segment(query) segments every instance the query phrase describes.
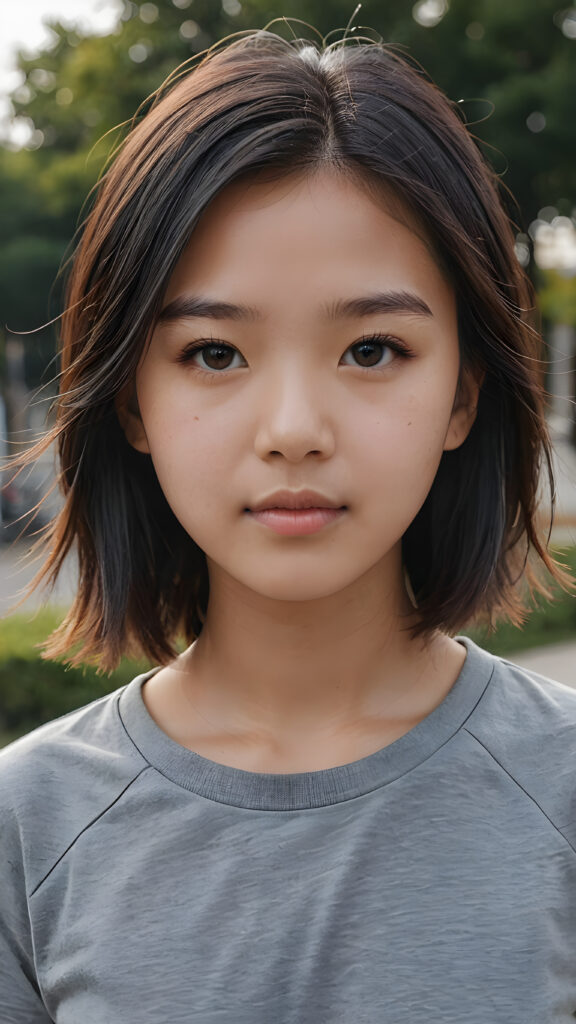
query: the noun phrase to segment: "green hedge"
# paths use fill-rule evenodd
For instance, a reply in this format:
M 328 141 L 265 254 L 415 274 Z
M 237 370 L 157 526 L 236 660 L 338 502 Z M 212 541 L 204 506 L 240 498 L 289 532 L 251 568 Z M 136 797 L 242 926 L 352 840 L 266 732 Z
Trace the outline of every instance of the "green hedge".
M 147 662 L 124 660 L 111 676 L 100 674 L 92 667 L 74 668 L 40 658 L 38 646 L 59 623 L 63 611 L 48 606 L 36 613 L 32 619 L 21 613 L 0 620 L 0 747 L 42 724 L 84 705 L 118 688 L 151 666 Z M 550 604 L 539 602 L 522 630 L 503 624 L 493 635 L 483 630 L 465 630 L 466 634 L 494 654 L 507 655 L 532 647 L 576 639 L 576 597 L 560 592 L 558 599 Z M 561 554 L 561 561 L 569 565 L 576 577 L 576 548 Z
M 38 646 L 61 621 L 63 610 L 53 607 L 46 607 L 37 612 L 32 619 L 24 614 L 16 614 L 0 620 L 0 747 L 49 721 L 115 690 L 151 666 L 145 661 L 132 661 L 125 659 L 111 675 L 98 674 L 96 669 L 88 666 L 80 668 L 69 667 L 62 663 L 41 658 Z

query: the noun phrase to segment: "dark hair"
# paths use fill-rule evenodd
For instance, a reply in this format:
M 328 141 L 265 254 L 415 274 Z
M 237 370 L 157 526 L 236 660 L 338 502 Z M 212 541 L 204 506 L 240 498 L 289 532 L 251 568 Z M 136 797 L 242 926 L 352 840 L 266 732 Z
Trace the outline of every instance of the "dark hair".
M 403 556 L 421 616 L 413 635 L 428 635 L 439 628 L 452 635 L 474 618 L 505 616 L 520 625 L 526 614 L 526 593 L 520 593 L 519 582 L 524 577 L 530 593 L 551 595 L 527 558 L 533 551 L 552 577 L 568 588 L 569 579 L 539 537 L 535 500 L 543 461 L 552 480 L 550 444 L 544 419 L 539 334 L 533 325 L 532 289 L 515 255 L 513 231 L 499 194 L 499 183 L 453 105 L 419 68 L 381 43 L 349 38 L 327 46 L 301 39 L 288 41 L 266 29 L 241 33 L 201 54 L 197 67 L 181 69 L 158 91 L 148 112 L 131 130 L 101 182 L 76 251 L 61 328 L 62 372 L 55 427 L 42 444 L 58 443 L 64 504 L 44 537 L 48 557 L 34 584 L 54 581 L 70 548 L 77 544 L 80 587 L 71 611 L 45 647 L 50 657 L 80 646 L 72 661 L 94 659 L 111 669 L 125 651 L 138 649 L 159 663 L 172 659 L 179 634 L 190 642 L 201 632 L 210 593 L 205 555 L 176 519 L 162 493 L 149 456 L 133 451 L 121 430 L 113 402 L 134 377 L 137 364 L 157 318 L 169 278 L 204 208 L 230 182 L 263 170 L 279 176 L 329 165 L 395 195 L 423 226 L 457 297 L 462 365 L 485 372 L 475 424 L 461 448 L 445 452 L 428 498 L 403 538 Z

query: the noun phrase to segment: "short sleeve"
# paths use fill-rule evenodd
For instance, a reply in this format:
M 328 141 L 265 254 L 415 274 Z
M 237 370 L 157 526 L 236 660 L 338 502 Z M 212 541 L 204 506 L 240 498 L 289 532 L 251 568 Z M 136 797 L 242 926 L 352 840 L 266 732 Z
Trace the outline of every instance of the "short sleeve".
M 17 821 L 13 811 L 5 807 L 5 799 L 0 805 L 0 1017 L 2 1024 L 53 1024 L 53 1020 L 46 1007 L 41 995 L 36 976 L 21 846 Z

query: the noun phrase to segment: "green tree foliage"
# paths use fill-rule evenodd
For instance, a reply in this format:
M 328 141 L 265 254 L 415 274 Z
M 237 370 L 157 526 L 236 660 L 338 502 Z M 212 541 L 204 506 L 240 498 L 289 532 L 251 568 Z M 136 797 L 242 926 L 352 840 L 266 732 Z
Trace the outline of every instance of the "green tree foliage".
M 55 316 L 62 298 L 59 285 L 49 291 L 78 223 L 87 196 L 135 112 L 173 69 L 224 36 L 244 29 L 262 28 L 276 18 L 299 19 L 312 27 L 275 21 L 272 28 L 287 37 L 331 34 L 328 41 L 340 38 L 355 9 L 350 0 L 288 0 L 279 6 L 273 0 L 157 0 L 141 3 L 124 0 L 115 30 L 107 37 L 83 36 L 55 21 L 52 44 L 34 59 L 19 57 L 25 80 L 12 96 L 16 116 L 27 119 L 34 132 L 29 148 L 17 152 L 0 147 L 0 207 L 4 250 L 0 260 L 0 306 L 2 323 L 25 331 Z M 418 60 L 443 90 L 456 102 L 507 187 L 517 198 L 521 208 L 509 207 L 518 227 L 526 228 L 541 207 L 553 205 L 569 216 L 576 202 L 576 30 L 576 19 L 555 0 L 535 0 L 527 7 L 525 0 L 450 0 L 420 0 L 415 4 L 401 0 L 366 0 L 353 21 L 353 34 L 381 38 Z
M 540 274 L 540 283 L 539 293 L 540 305 L 543 315 L 549 319 L 562 324 L 576 328 L 576 279 L 572 277 L 567 277 L 553 270 L 543 270 Z

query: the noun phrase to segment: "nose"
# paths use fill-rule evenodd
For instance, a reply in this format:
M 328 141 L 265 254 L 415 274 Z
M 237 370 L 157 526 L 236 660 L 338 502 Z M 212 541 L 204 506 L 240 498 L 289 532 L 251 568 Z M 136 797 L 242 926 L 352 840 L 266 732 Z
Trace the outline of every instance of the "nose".
M 309 454 L 328 459 L 334 453 L 335 441 L 329 394 L 310 373 L 293 367 L 287 368 L 267 386 L 258 418 L 255 440 L 255 449 L 258 456 L 264 460 L 271 455 L 282 455 L 287 461 L 297 463 Z

